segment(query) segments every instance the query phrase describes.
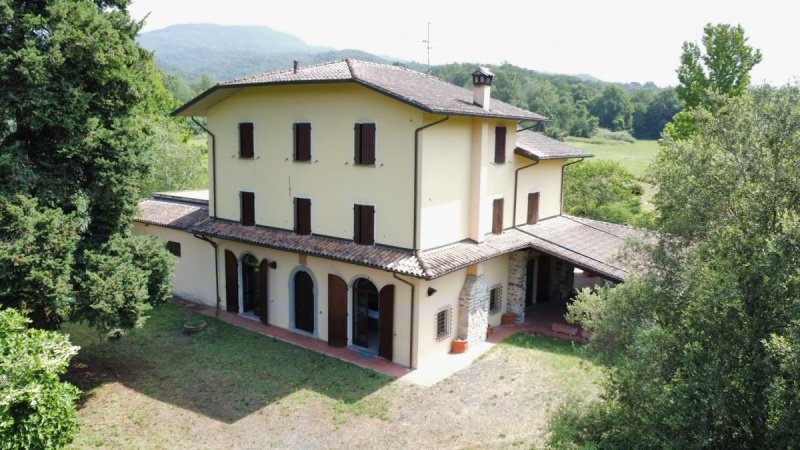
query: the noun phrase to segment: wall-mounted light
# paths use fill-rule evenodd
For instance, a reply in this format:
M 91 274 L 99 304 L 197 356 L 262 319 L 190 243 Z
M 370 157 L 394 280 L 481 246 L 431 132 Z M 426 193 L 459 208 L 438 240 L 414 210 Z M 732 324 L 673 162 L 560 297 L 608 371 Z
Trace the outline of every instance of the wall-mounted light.
M 432 287 L 428 287 L 427 291 L 427 295 L 430 296 L 431 296 L 437 292 L 437 290 L 436 289 Z
M 271 261 L 268 265 L 270 268 L 275 269 L 277 268 L 277 264 L 276 261 Z

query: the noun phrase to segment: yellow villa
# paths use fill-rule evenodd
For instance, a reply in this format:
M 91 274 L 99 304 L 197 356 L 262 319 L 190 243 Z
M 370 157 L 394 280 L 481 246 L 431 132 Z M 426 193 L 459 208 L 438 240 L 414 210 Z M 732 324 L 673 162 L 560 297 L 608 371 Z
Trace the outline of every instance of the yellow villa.
M 623 280 L 627 271 L 611 260 L 630 228 L 561 215 L 563 167 L 591 155 L 528 129 L 547 118 L 491 98 L 492 73 L 483 67 L 472 74 L 472 91 L 402 67 L 346 60 L 237 79 L 216 85 L 177 110 L 176 115 L 207 118 L 210 178 L 208 191 L 167 193 L 142 201 L 134 232 L 161 237 L 177 258 L 173 293 L 185 299 L 216 307 L 339 346 L 350 346 L 411 368 L 422 367 L 449 352 L 454 339 L 464 339 L 473 344 L 485 340 L 488 326 L 498 326 L 504 313 L 523 321 L 528 305 L 571 295 L 575 267 L 614 282 Z

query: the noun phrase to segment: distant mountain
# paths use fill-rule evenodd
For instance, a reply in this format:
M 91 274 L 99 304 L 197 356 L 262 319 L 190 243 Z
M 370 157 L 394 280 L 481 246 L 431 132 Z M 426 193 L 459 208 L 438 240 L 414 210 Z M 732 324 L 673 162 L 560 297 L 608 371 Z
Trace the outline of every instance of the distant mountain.
M 304 65 L 349 58 L 390 64 L 396 62 L 359 50 L 336 50 L 332 48 L 311 46 L 295 36 L 261 26 L 226 26 L 210 24 L 181 24 L 141 34 L 138 40 L 141 46 L 154 52 L 155 62 L 164 72 L 178 75 L 190 82 L 195 82 L 205 74 L 216 80 L 226 80 L 242 76 L 289 68 L 295 59 Z M 409 64 L 413 68 L 425 67 L 417 64 Z

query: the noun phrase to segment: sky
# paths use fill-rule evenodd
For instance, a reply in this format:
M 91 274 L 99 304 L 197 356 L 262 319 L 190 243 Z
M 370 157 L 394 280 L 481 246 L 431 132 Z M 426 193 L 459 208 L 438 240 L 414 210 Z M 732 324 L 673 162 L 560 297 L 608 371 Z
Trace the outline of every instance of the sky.
M 224 25 L 262 25 L 297 36 L 310 45 L 359 50 L 403 60 L 427 62 L 426 40 L 430 21 L 430 63 L 471 62 L 483 64 L 509 63 L 538 71 L 567 74 L 589 74 L 602 80 L 616 82 L 653 82 L 661 86 L 677 84 L 676 70 L 684 41 L 700 42 L 705 23 L 742 24 L 749 39 L 749 44 L 763 53 L 763 61 L 751 71 L 753 82 L 780 85 L 800 78 L 800 28 L 797 24 L 800 6 L 787 0 L 733 1 L 676 0 L 661 2 L 611 0 L 599 1 L 556 0 L 488 1 L 473 0 L 466 2 L 411 0 L 388 2 L 353 0 L 260 1 L 242 0 L 208 1 L 186 0 L 133 0 L 128 10 L 135 19 L 146 19 L 143 32 L 183 23 L 212 23 Z

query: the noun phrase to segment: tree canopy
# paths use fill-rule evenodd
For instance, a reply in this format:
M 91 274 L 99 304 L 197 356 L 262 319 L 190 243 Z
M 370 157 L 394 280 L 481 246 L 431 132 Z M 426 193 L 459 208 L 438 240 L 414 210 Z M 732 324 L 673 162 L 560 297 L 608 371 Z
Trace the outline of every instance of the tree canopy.
M 142 178 L 149 172 L 152 126 L 175 103 L 164 89 L 149 53 L 137 46 L 135 39 L 141 25 L 128 17 L 126 1 L 48 0 L 39 2 L 0 2 L 0 108 L 0 219 L 6 239 L 0 242 L 0 304 L 19 308 L 37 327 L 54 328 L 63 320 L 88 320 L 110 337 L 140 323 L 148 306 L 168 299 L 171 257 L 157 242 L 130 235 Z

